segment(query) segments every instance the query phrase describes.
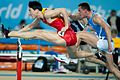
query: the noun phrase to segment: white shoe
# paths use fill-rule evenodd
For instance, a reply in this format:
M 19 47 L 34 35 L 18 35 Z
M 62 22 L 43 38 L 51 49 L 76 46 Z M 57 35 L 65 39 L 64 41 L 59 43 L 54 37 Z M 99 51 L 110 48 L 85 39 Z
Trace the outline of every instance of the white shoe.
M 54 56 L 56 55 L 53 55 L 54 59 L 60 62 L 62 62 L 68 64 L 70 63 L 70 59 L 66 57 L 67 58 L 63 57 L 65 58 Z
M 71 61 L 69 62 L 76 64 L 78 63 L 78 59 L 71 59 Z
M 65 66 L 60 66 L 60 68 L 53 72 L 58 73 L 69 73 L 69 70 L 65 68 L 63 67 Z

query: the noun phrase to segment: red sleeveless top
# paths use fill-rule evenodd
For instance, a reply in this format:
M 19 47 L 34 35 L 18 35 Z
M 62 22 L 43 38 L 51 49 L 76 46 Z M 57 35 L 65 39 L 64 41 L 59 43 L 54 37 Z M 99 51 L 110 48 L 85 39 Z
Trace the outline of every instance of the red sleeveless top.
M 76 44 L 77 40 L 76 34 L 72 29 L 70 26 L 69 27 L 65 32 L 64 36 L 59 36 L 62 38 L 66 41 L 66 46 L 72 46 Z M 61 19 L 63 18 L 57 18 L 53 21 L 50 23 L 49 24 L 45 18 L 44 17 L 44 21 L 43 19 L 42 21 L 52 27 L 57 29 L 57 33 L 58 32 L 64 27 L 65 27 L 65 22 Z

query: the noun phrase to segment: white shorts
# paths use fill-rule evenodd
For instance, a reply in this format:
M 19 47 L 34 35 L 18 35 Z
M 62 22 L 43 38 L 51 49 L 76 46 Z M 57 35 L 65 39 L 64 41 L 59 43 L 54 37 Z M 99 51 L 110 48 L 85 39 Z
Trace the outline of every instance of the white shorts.
M 108 41 L 103 39 L 99 39 L 97 43 L 97 48 L 101 51 L 105 52 L 109 54 L 112 54 L 112 52 L 108 52 Z M 112 46 L 112 50 L 114 50 L 114 44 L 115 43 L 111 42 Z

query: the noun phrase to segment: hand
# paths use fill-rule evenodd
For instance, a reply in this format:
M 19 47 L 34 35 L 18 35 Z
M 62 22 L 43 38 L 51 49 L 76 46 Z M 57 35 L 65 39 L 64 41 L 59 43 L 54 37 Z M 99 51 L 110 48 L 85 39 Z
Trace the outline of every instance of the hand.
M 113 51 L 111 44 L 109 47 L 108 45 L 108 51 L 111 52 Z
M 68 16 L 71 16 L 71 13 L 69 12 L 67 12 Z
M 65 27 L 62 28 L 61 31 L 65 31 L 64 32 L 69 28 L 65 26 Z

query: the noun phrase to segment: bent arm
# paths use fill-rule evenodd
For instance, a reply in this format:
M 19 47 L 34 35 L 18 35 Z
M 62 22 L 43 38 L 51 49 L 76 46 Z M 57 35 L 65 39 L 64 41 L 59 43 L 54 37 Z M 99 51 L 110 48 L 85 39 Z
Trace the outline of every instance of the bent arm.
M 18 31 L 20 32 L 29 31 L 30 30 L 39 23 L 40 19 L 36 19 L 30 24 L 29 24 L 20 30 Z
M 66 29 L 67 29 L 69 25 L 68 16 L 67 12 L 65 8 L 56 8 L 58 9 L 50 10 L 46 11 L 45 14 L 45 18 L 51 18 L 57 16 L 62 15 L 64 20 Z
M 111 32 L 110 27 L 100 16 L 96 15 L 95 15 L 93 19 L 94 22 L 98 24 L 102 27 L 103 27 L 106 33 L 107 38 L 108 42 L 108 45 L 110 48 L 111 44 Z

